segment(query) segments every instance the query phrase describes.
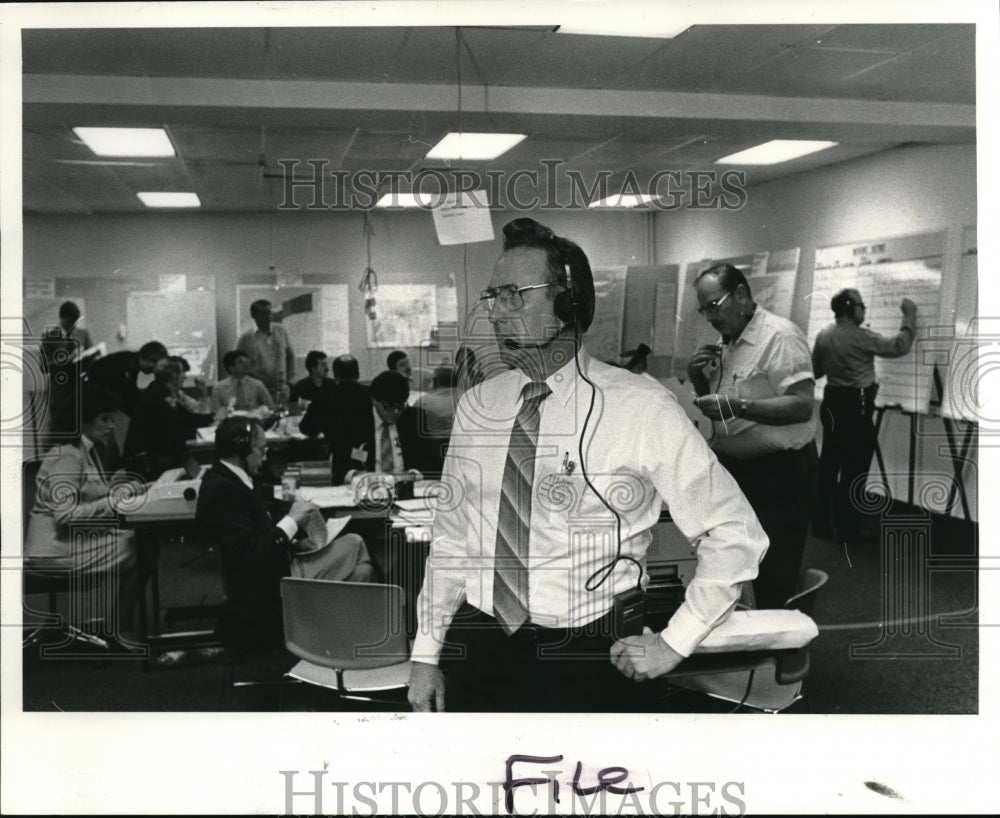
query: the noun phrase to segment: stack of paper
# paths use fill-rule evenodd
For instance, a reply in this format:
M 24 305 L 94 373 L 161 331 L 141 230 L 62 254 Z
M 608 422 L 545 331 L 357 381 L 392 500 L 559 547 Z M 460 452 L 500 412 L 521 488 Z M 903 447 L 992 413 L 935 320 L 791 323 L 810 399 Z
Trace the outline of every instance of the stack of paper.
M 434 517 L 434 513 L 425 499 L 402 500 L 397 501 L 391 519 L 394 527 L 405 527 L 409 526 L 428 527 L 432 525 Z
M 310 502 L 321 508 L 346 508 L 355 506 L 354 493 L 352 486 L 302 486 L 297 489 L 296 494 L 299 499 Z

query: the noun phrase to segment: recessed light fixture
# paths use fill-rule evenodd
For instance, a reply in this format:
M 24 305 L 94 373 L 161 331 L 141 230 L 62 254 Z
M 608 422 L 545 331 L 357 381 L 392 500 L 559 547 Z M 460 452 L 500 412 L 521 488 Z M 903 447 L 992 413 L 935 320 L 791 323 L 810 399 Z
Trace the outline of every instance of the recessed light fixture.
M 772 140 L 747 149 L 715 160 L 716 164 L 772 165 L 787 161 L 830 148 L 840 143 L 829 141 L 797 140 Z
M 434 201 L 435 197 L 428 195 L 420 197 L 412 193 L 394 192 L 390 192 L 382 195 L 374 206 L 377 208 L 412 208 L 421 207 L 428 208 Z
M 589 208 L 633 208 L 650 203 L 659 199 L 659 197 L 646 194 L 620 194 L 611 196 L 593 202 L 588 205 Z
M 433 159 L 466 160 L 491 160 L 506 152 L 526 138 L 525 134 L 452 132 L 448 134 L 442 139 L 426 154 L 426 158 Z
M 648 26 L 639 25 L 633 17 L 627 15 L 624 19 L 602 18 L 598 21 L 590 23 L 583 19 L 568 25 L 559 25 L 557 33 L 584 35 L 666 39 L 672 39 L 691 27 L 690 22 L 676 22 L 672 24 L 667 24 L 660 21 L 650 22 Z
M 93 127 L 74 127 L 73 131 L 79 139 L 85 143 L 95 155 L 111 157 L 119 156 L 128 157 L 171 157 L 177 155 L 165 130 L 161 128 L 115 128 Z
M 140 192 L 136 194 L 142 203 L 148 207 L 161 208 L 194 208 L 202 206 L 200 200 L 196 193 L 190 192 Z

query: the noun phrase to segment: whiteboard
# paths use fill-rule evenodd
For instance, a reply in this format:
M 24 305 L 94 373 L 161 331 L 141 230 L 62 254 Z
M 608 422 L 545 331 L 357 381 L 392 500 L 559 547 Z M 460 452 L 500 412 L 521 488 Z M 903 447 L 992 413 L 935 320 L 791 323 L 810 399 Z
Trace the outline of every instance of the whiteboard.
M 976 227 L 969 227 L 964 230 L 959 284 L 955 313 L 955 325 L 954 338 L 947 349 L 947 359 L 942 369 L 943 388 L 941 410 L 944 417 L 975 422 L 987 417 L 989 409 L 981 404 L 979 384 L 982 372 L 992 371 L 991 361 L 996 358 L 997 339 L 995 322 L 978 321 L 976 317 L 977 310 L 978 256 Z
M 126 303 L 126 319 L 130 346 L 136 350 L 149 341 L 158 341 L 164 344 L 170 354 L 183 356 L 191 366 L 191 375 L 213 377 L 217 343 L 215 293 L 210 291 L 183 291 L 155 292 L 133 291 L 128 293 Z
M 588 352 L 598 360 L 616 362 L 621 355 L 624 320 L 627 266 L 593 270 L 596 303 L 593 321 L 584 336 L 584 345 Z
M 250 311 L 250 304 L 259 299 L 266 299 L 272 303 L 272 314 L 286 328 L 296 359 L 296 374 L 305 373 L 304 359 L 310 349 L 322 350 L 333 358 L 350 350 L 349 331 L 348 284 L 329 285 L 302 285 L 277 287 L 269 285 L 237 285 L 237 318 L 238 336 L 255 327 Z
M 841 289 L 856 288 L 867 307 L 867 327 L 880 334 L 892 337 L 899 331 L 902 315 L 899 308 L 901 298 L 908 297 L 918 305 L 917 336 L 913 348 L 907 355 L 897 359 L 875 358 L 875 374 L 880 387 L 876 400 L 877 406 L 897 406 L 905 411 L 927 413 L 933 388 L 934 365 L 941 362 L 938 356 L 928 354 L 928 328 L 937 322 L 940 309 L 943 233 L 878 240 L 817 250 L 807 336 L 811 349 L 820 330 L 834 321 L 829 300 Z
M 676 333 L 677 299 L 677 286 L 676 281 L 669 281 L 656 283 L 655 307 L 654 320 L 652 333 L 653 339 L 652 352 L 653 356 L 673 356 Z

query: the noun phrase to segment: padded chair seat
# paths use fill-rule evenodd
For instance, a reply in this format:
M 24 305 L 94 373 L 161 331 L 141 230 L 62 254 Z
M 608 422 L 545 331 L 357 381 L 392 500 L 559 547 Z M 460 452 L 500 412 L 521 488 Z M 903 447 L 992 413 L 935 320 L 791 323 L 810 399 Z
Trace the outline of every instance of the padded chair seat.
M 347 695 L 354 693 L 369 694 L 408 687 L 411 661 L 407 661 L 386 667 L 360 670 L 347 670 L 343 672 L 345 691 Z M 317 665 L 305 660 L 300 660 L 286 675 L 291 678 L 340 692 L 335 669 Z

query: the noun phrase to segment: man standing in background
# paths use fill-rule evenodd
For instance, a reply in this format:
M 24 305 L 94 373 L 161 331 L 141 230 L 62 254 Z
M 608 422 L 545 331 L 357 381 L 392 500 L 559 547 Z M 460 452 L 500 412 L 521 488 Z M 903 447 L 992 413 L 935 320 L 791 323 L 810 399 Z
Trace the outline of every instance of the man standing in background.
M 819 471 L 819 490 L 813 517 L 813 533 L 825 536 L 831 533 L 831 505 L 837 525 L 838 538 L 844 541 L 856 541 L 861 538 L 861 514 L 851 498 L 853 484 L 867 475 L 875 447 L 875 432 L 873 422 L 874 400 L 878 390 L 874 369 L 874 356 L 897 358 L 909 353 L 916 334 L 916 305 L 908 297 L 901 300 L 902 324 L 897 334 L 890 338 L 861 327 L 867 310 L 857 289 L 843 289 L 830 300 L 836 323 L 821 330 L 816 339 L 812 355 L 815 378 L 828 377 L 820 412 L 824 436 Z M 861 485 L 853 490 L 860 493 Z
M 279 323 L 272 322 L 272 305 L 267 299 L 260 299 L 251 303 L 250 312 L 257 328 L 249 330 L 239 338 L 237 349 L 246 353 L 250 361 L 250 374 L 264 383 L 276 403 L 284 403 L 288 400 L 295 367 L 295 355 L 286 329 Z
M 79 308 L 73 301 L 66 301 L 59 307 L 59 326 L 48 329 L 41 341 L 41 358 L 43 372 L 49 373 L 49 407 L 53 433 L 76 432 L 75 410 L 77 405 L 77 396 L 82 369 L 81 354 L 92 346 L 91 338 L 87 330 L 78 325 L 81 315 Z
M 703 346 L 694 354 L 687 371 L 698 396 L 694 404 L 713 422 L 711 447 L 745 493 L 771 543 L 753 585 L 757 608 L 780 608 L 795 593 L 814 497 L 817 466 L 813 412 L 814 381 L 807 339 L 797 325 L 760 307 L 753 300 L 747 280 L 739 269 L 729 264 L 718 264 L 704 271 L 695 281 L 699 311 L 721 335 L 721 343 Z

